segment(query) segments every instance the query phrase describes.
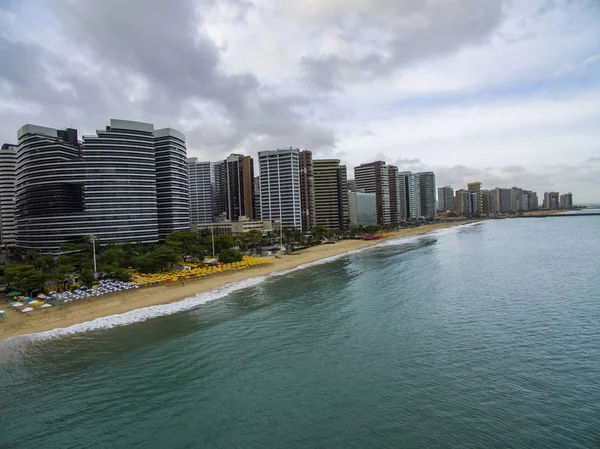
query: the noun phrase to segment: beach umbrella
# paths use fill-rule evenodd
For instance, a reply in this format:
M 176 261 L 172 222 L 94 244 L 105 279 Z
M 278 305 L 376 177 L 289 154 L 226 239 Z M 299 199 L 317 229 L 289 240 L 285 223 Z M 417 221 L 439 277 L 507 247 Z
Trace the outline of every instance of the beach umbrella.
M 45 301 L 54 301 L 57 299 L 53 297 L 49 297 L 45 299 L 47 300 Z
M 29 297 L 26 297 L 22 298 L 23 303 L 24 302 L 28 302 L 32 300 L 34 298 Z
M 66 303 L 65 301 L 61 301 L 59 303 L 58 301 L 58 306 L 60 306 L 61 310 L 62 308 Z
M 34 309 L 30 307 L 27 307 L 21 310 L 22 313 L 26 313 L 29 314 L 30 312 L 34 310 Z
M 44 304 L 40 307 L 43 308 L 45 308 L 46 309 L 45 312 L 47 313 L 47 308 L 52 307 L 52 305 L 50 304 Z
M 20 302 L 16 302 L 11 305 L 14 307 L 19 307 L 24 305 L 24 304 Z
M 0 318 L 4 318 L 5 314 L 3 310 L 0 310 Z
M 6 296 L 10 297 L 17 296 L 21 295 L 22 293 L 18 291 L 13 291 L 9 293 Z
M 28 301 L 28 304 L 33 305 L 31 304 L 35 304 L 39 301 L 35 300 L 30 300 L 32 301 Z

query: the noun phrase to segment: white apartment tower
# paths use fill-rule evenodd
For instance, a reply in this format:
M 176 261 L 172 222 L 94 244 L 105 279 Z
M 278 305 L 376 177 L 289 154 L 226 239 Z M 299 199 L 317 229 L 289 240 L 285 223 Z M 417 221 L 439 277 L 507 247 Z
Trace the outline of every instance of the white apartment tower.
M 190 187 L 190 221 L 192 225 L 212 222 L 214 217 L 213 202 L 212 177 L 212 162 L 202 162 L 195 158 L 188 158 L 188 164 Z
M 261 216 L 262 220 L 276 220 L 281 222 L 283 228 L 302 230 L 302 222 L 300 188 L 299 149 L 288 148 L 269 151 L 262 151 L 258 153 L 260 174 L 260 190 Z

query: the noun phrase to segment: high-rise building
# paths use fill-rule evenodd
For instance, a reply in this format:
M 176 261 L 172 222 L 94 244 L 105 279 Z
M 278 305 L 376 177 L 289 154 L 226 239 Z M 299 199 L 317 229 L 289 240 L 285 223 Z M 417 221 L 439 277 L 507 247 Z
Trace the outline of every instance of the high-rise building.
M 419 175 L 418 173 L 402 172 L 398 175 L 403 176 L 405 181 L 407 202 L 407 211 L 409 218 L 414 220 L 418 219 L 422 216 L 421 205 L 421 192 Z
M 373 226 L 377 226 L 377 210 L 376 193 L 353 192 L 349 192 L 349 214 L 350 222 L 352 227 Z
M 188 159 L 188 165 L 190 185 L 190 220 L 192 226 L 197 224 L 208 223 L 212 222 L 214 218 L 212 184 L 212 162 L 200 162 L 196 157 Z
M 400 174 L 398 168 L 395 166 L 388 166 L 389 176 L 390 206 L 390 217 L 391 223 L 397 223 L 404 222 L 408 218 L 407 209 L 407 199 L 405 174 Z
M 368 193 L 375 193 L 377 205 L 377 221 L 379 225 L 383 226 L 391 224 L 390 205 L 389 178 L 389 171 L 384 161 L 377 161 L 360 165 L 354 169 L 356 190 Z
M 212 162 L 212 181 L 213 203 L 213 221 L 219 222 L 227 220 L 227 184 L 226 165 L 225 161 Z
M 157 173 L 154 128 L 153 124 L 121 120 L 111 120 L 110 125 L 91 136 L 83 136 L 83 142 L 78 142 L 76 129 L 59 130 L 27 124 L 18 130 L 19 147 L 17 155 L 15 187 L 16 207 L 17 246 L 42 252 L 58 252 L 61 245 L 78 240 L 81 236 L 94 234 L 103 242 L 121 243 L 126 242 L 152 243 L 159 241 L 157 194 L 157 176 L 163 176 L 164 172 Z M 173 200 L 168 200 L 166 204 L 179 202 L 177 195 Z
M 329 229 L 345 229 L 349 222 L 347 176 L 346 165 L 340 165 L 340 160 L 336 159 L 325 159 L 323 160 L 313 160 L 314 188 L 314 222 L 316 226 L 323 226 Z
M 450 186 L 438 187 L 438 210 L 441 212 L 454 211 L 454 189 Z
M 274 220 L 281 221 L 282 227 L 302 230 L 302 222 L 300 192 L 299 153 L 298 149 L 289 148 L 270 151 L 262 151 L 258 153 L 260 172 L 261 214 L 262 220 Z
M 469 193 L 474 193 L 477 195 L 474 197 L 470 197 L 471 204 L 470 211 L 471 215 L 476 216 L 483 215 L 484 211 L 483 210 L 483 198 L 481 192 L 481 182 L 472 182 L 467 185 Z M 472 199 L 475 198 L 475 200 Z
M 164 241 L 167 235 L 175 231 L 183 231 L 190 230 L 190 204 L 187 153 L 184 134 L 171 128 L 154 130 L 154 143 L 158 224 L 159 240 Z
M 483 189 L 482 188 L 481 192 L 483 208 L 482 211 L 483 211 L 483 215 L 489 215 L 491 212 L 492 208 L 493 208 L 491 203 L 492 197 L 490 191 L 491 190 Z
M 418 173 L 419 179 L 419 185 L 421 209 L 421 215 L 426 218 L 434 218 L 436 215 L 436 189 L 435 174 L 432 172 L 422 172 Z
M 560 195 L 559 208 L 562 209 L 569 209 L 573 207 L 573 204 L 572 193 L 568 193 L 566 194 Z
M 255 215 L 257 219 L 260 218 L 260 209 L 261 211 L 260 204 L 260 179 L 257 175 L 254 179 L 253 188 L 254 210 Z
M 301 211 L 302 219 L 302 228 L 305 232 L 310 231 L 315 224 L 315 205 L 314 182 L 314 170 L 313 165 L 312 152 L 307 150 L 299 152 L 300 186 Z
M 454 200 L 455 209 L 454 209 L 457 215 L 466 217 L 470 215 L 470 196 L 468 190 L 464 189 L 460 189 L 455 192 L 455 202 Z
M 254 191 L 254 166 L 253 159 L 249 156 L 245 156 L 238 154 L 232 154 L 224 161 L 225 173 L 225 188 L 226 218 L 231 221 L 237 221 L 241 215 L 252 219 L 256 218 L 254 210 L 254 201 L 253 197 Z
M 3 144 L 0 151 L 0 244 L 3 248 L 5 245 L 14 244 L 16 236 L 15 219 L 15 190 L 14 186 L 15 182 L 17 151 L 17 145 Z
M 532 208 L 533 210 L 537 210 L 539 209 L 539 205 L 537 193 L 536 192 L 532 192 Z

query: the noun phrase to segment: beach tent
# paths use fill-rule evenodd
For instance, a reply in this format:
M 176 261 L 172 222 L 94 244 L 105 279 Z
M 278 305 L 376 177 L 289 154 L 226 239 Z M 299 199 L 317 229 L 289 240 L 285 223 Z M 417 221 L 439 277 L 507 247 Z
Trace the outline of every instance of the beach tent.
M 22 293 L 18 291 L 13 291 L 9 293 L 6 296 L 10 297 L 17 296 L 21 295 Z

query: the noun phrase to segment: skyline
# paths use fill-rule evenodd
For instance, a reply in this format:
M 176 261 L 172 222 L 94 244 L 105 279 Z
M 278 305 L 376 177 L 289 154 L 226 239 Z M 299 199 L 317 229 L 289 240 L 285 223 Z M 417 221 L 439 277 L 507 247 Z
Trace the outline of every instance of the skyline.
M 89 2 L 28 0 L 0 5 L 0 46 L 8 62 L 0 71 L 0 119 L 0 140 L 16 144 L 16 130 L 26 122 L 58 128 L 76 127 L 82 135 L 92 134 L 109 117 L 156 123 L 157 127 L 173 126 L 187 135 L 188 156 L 213 161 L 237 152 L 257 157 L 257 152 L 291 146 L 311 150 L 315 158 L 340 158 L 352 174 L 354 166 L 380 159 L 405 171 L 435 171 L 438 185 L 463 186 L 475 180 L 494 187 L 526 186 L 540 194 L 547 191 L 572 192 L 578 203 L 600 203 L 600 130 L 596 129 L 600 113 L 600 54 L 598 50 L 600 5 L 592 1 L 473 2 L 469 1 L 439 2 L 432 7 L 408 1 L 330 1 L 324 6 L 308 0 L 296 2 L 256 2 L 232 0 L 170 3 L 161 0 Z M 142 20 L 123 20 L 134 15 Z

